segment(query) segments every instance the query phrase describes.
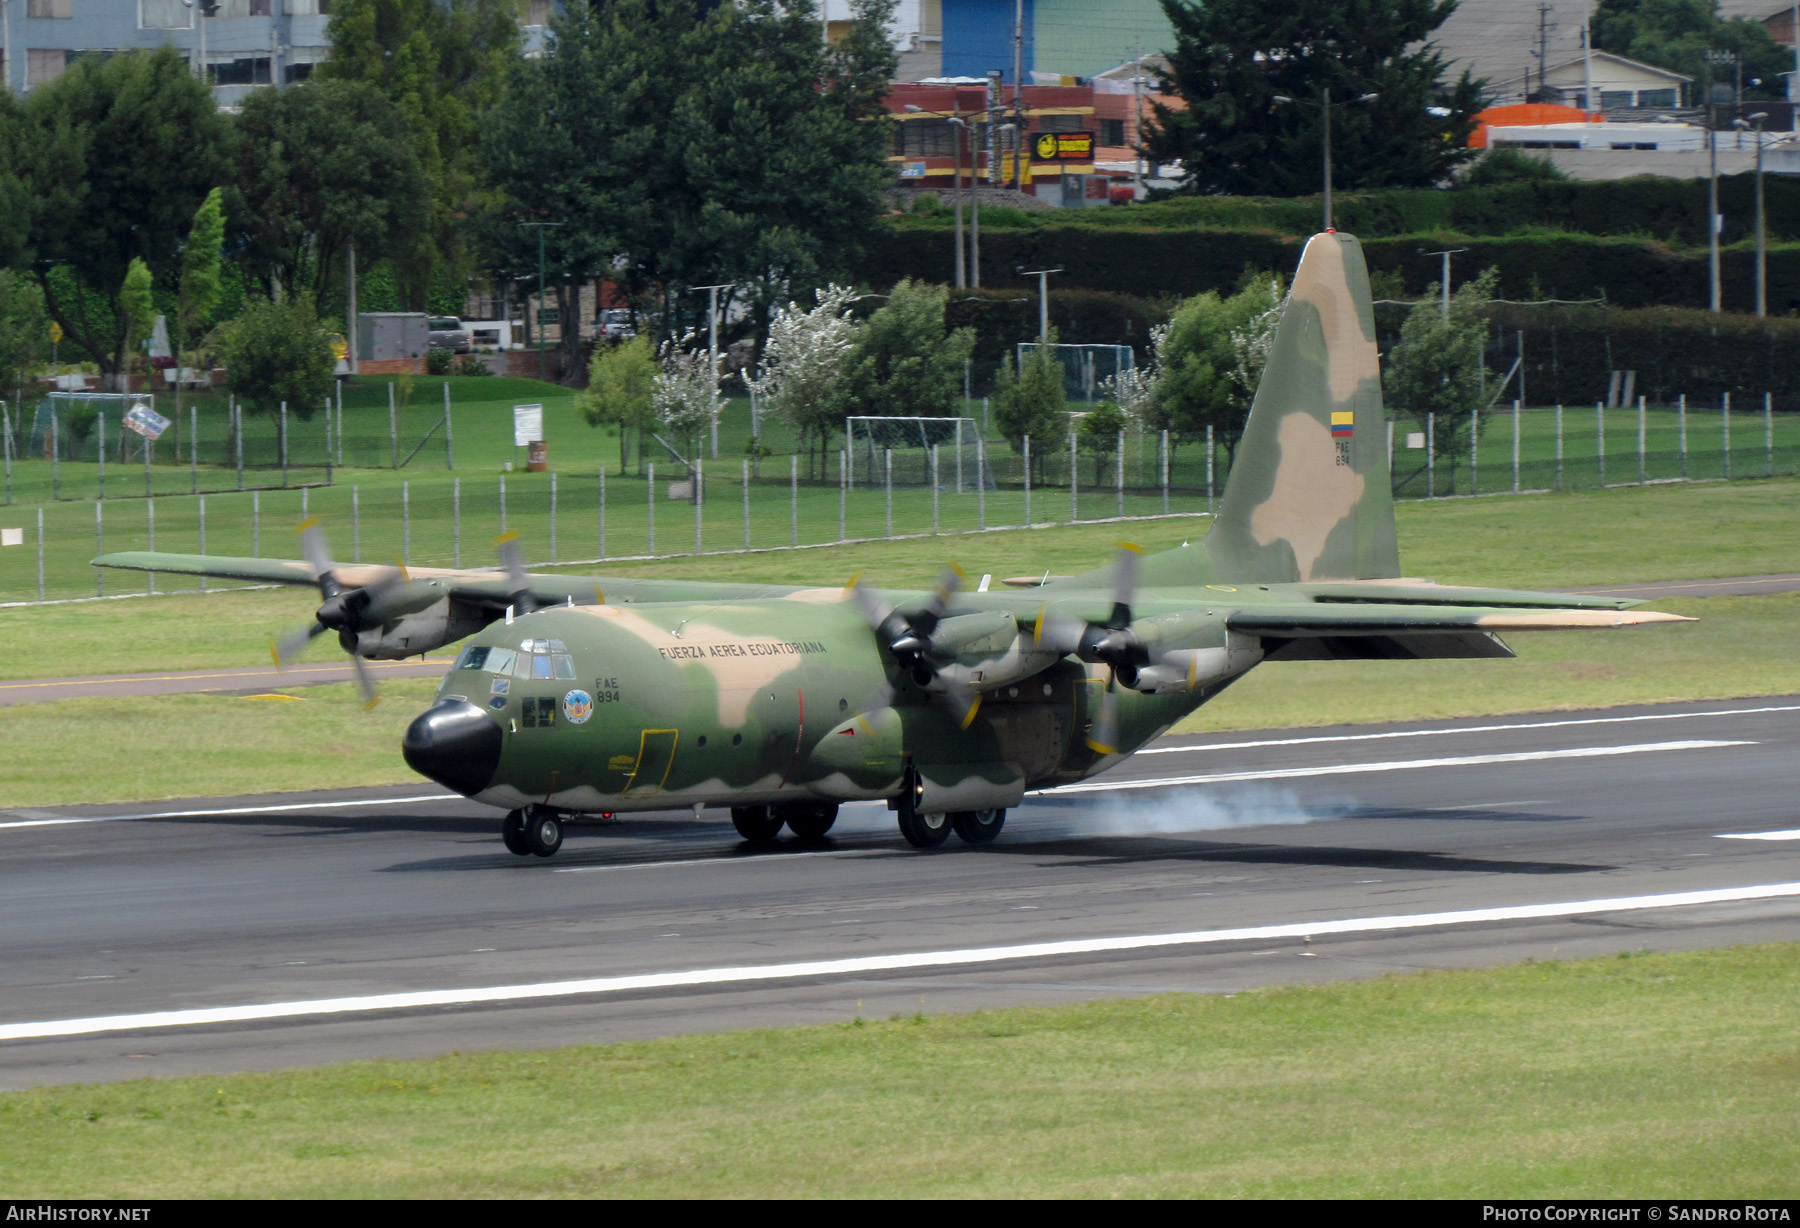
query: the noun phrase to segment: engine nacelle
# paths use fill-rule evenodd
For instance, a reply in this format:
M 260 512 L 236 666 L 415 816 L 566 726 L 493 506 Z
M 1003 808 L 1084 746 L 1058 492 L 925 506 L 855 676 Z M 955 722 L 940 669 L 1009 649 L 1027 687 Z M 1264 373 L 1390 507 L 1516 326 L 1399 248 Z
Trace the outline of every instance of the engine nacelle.
M 484 607 L 439 597 L 423 608 L 383 622 L 379 627 L 358 632 L 353 646 L 346 644 L 345 648 L 367 659 L 396 660 L 421 654 L 476 633 L 498 616 Z M 390 603 L 382 602 L 384 612 L 394 609 Z

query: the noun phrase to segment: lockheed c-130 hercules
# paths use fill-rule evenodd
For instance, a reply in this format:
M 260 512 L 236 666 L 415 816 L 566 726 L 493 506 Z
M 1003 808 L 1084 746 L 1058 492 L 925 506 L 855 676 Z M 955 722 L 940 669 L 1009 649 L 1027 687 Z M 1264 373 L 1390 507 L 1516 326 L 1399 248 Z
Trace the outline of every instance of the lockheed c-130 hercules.
M 316 585 L 324 597 L 315 622 L 279 646 L 289 657 L 314 636 L 334 630 L 354 659 L 406 657 L 471 635 L 431 706 L 407 729 L 401 750 L 412 768 L 463 795 L 502 808 L 505 847 L 518 854 L 553 855 L 571 816 L 720 806 L 747 841 L 771 841 L 784 826 L 801 837 L 822 837 L 845 801 L 885 800 L 912 846 L 990 842 L 1027 793 L 1089 778 L 1115 765 L 1263 661 L 1511 657 L 1497 632 L 1685 621 L 1616 599 L 1450 586 L 1401 578 L 1368 278 L 1359 245 L 1352 236 L 1328 231 L 1308 240 L 1214 525 L 1201 541 L 1145 557 L 1123 546 L 1111 567 L 1017 591 L 965 592 L 954 569 L 929 593 L 880 592 L 861 580 L 833 588 L 529 575 L 514 542 L 504 543 L 502 572 L 336 566 L 316 528 L 305 531 L 306 562 L 139 553 L 103 556 L 101 565 Z

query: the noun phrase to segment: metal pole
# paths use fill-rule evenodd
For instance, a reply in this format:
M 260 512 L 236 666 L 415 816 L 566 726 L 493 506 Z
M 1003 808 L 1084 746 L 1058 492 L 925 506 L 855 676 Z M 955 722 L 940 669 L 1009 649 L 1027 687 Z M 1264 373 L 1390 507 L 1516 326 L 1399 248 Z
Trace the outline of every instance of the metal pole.
M 98 444 L 97 457 L 98 466 L 97 473 L 98 498 L 104 500 L 105 480 L 106 444 L 105 433 L 105 417 L 104 413 L 97 415 L 96 423 Z M 10 478 L 10 455 L 8 461 L 8 474 Z
M 6 491 L 6 502 L 9 506 L 12 502 L 12 464 L 13 436 L 10 413 L 4 405 L 0 403 L 0 440 L 0 452 L 4 457 L 4 472 Z M 102 457 L 102 476 L 101 483 L 102 491 L 104 486 Z
M 280 445 L 282 476 L 282 485 L 285 490 L 289 484 L 289 478 L 288 419 L 286 402 L 282 401 L 280 409 Z
M 839 462 L 839 486 L 840 496 L 839 519 L 839 541 L 847 539 L 847 499 L 850 477 L 848 461 L 849 457 L 848 448 L 840 449 L 838 458 Z
M 236 467 L 237 488 L 240 492 L 244 489 L 243 456 L 243 425 L 242 408 L 235 402 L 235 398 L 228 398 L 228 416 L 232 419 Z
M 395 383 L 391 380 L 387 386 L 388 400 L 388 412 L 390 431 L 390 468 L 398 469 L 397 445 L 397 425 L 395 391 Z
M 206 532 L 206 510 L 205 497 L 202 495 L 197 497 L 199 552 L 203 556 L 207 553 Z M 207 589 L 207 578 L 203 573 L 199 578 L 200 591 L 204 593 Z M 98 503 L 96 509 L 98 514 Z
M 549 500 L 549 560 L 553 565 L 557 560 L 557 548 L 556 531 L 558 492 L 558 474 L 552 471 L 550 475 Z
M 45 552 L 44 515 L 42 507 L 36 510 L 37 549 L 36 568 L 36 583 L 37 599 L 41 604 L 45 599 Z
M 96 499 L 95 507 L 96 555 L 104 555 L 103 501 Z M 104 568 L 95 568 L 96 576 L 96 596 L 104 596 Z M 204 545 L 201 552 L 204 553 Z
M 148 550 L 155 552 L 155 505 L 154 498 L 146 498 Z M 148 592 L 152 594 L 156 593 L 156 573 L 153 571 L 148 574 L 147 580 Z
M 598 471 L 598 547 L 599 557 L 604 558 L 606 554 L 606 496 L 605 473 L 603 468 Z
M 145 493 L 147 498 L 153 496 L 153 481 L 152 468 L 154 441 L 146 437 L 144 441 L 143 455 L 144 459 L 145 485 Z
M 1427 479 L 1428 498 L 1435 498 L 1435 413 L 1428 412 L 1427 416 L 1426 449 L 1428 454 L 1427 459 Z
M 1765 451 L 1766 460 L 1765 473 L 1766 478 L 1774 476 L 1772 407 L 1772 394 L 1765 392 L 1764 399 Z
M 1722 439 L 1722 453 L 1723 477 L 1728 481 L 1731 477 L 1731 442 L 1729 417 L 1730 409 L 1730 392 L 1725 392 L 1722 398 L 1722 417 L 1721 421 Z
M 1681 394 L 1678 399 L 1678 426 L 1680 465 L 1680 476 L 1685 480 L 1688 476 L 1688 449 L 1686 399 L 1685 394 Z
M 190 450 L 191 494 L 198 494 L 198 439 L 197 406 L 190 406 Z
M 885 497 L 884 536 L 892 538 L 892 452 L 891 447 L 884 447 L 883 451 L 884 463 L 884 485 Z
M 987 476 L 985 462 L 985 440 L 979 437 L 976 442 L 976 473 L 978 518 L 978 529 L 985 530 L 986 526 L 985 507 L 985 495 L 987 483 Z
M 1555 448 L 1556 478 L 1555 489 L 1560 493 L 1564 486 L 1564 455 L 1563 406 L 1559 403 L 1555 408 Z
M 444 396 L 444 421 L 446 456 L 446 468 L 453 470 L 454 466 L 451 401 L 449 385 L 447 381 L 443 386 Z
M 1710 310 L 1714 313 L 1721 312 L 1721 275 L 1719 238 L 1718 179 L 1716 149 L 1716 135 L 1713 126 L 1710 102 L 1709 98 L 1707 134 L 1707 144 L 1709 156 L 1708 221 L 1709 239 Z
M 1117 447 L 1116 476 L 1117 494 L 1117 515 L 1122 518 L 1124 514 L 1124 503 L 1125 433 L 1122 429 L 1118 432 Z
M 1210 423 L 1206 429 L 1206 459 L 1205 463 L 1206 473 L 1207 511 L 1209 516 L 1214 514 L 1215 463 L 1216 452 L 1215 443 L 1214 428 Z M 1165 430 L 1165 441 L 1168 434 Z
M 1640 395 L 1638 402 L 1637 435 L 1638 467 L 1638 478 L 1640 486 L 1647 482 L 1646 452 L 1647 422 L 1646 416 L 1647 412 L 1646 398 Z
M 648 500 L 647 551 L 651 556 L 655 556 L 654 535 L 654 515 L 656 503 L 655 490 L 654 461 L 646 465 L 648 484 Z
M 1605 434 L 1604 402 L 1596 402 L 1596 411 L 1597 472 L 1599 485 L 1603 488 L 1606 484 L 1606 457 Z
M 1470 449 L 1469 453 L 1471 486 L 1471 497 L 1478 495 L 1478 410 L 1471 410 L 1470 417 Z
M 52 491 L 53 502 L 60 498 L 60 448 L 59 415 L 53 403 L 51 410 Z M 146 440 L 146 494 L 149 495 L 148 440 Z
M 1758 120 L 1754 135 L 1756 143 L 1755 160 L 1755 230 L 1756 263 L 1755 274 L 1756 313 L 1759 318 L 1767 316 L 1765 215 L 1764 207 L 1763 150 L 1761 120 Z
M 741 460 L 742 507 L 743 515 L 743 548 L 748 551 L 751 547 L 750 484 L 750 469 L 748 458 Z
M 505 476 L 503 474 L 498 476 L 498 505 L 500 534 L 504 535 L 507 531 L 507 504 Z
M 939 485 L 939 445 L 933 443 L 930 450 L 930 473 L 932 520 L 932 535 L 938 535 L 940 526 Z
M 1323 140 L 1323 230 L 1329 231 L 1333 229 L 1332 202 L 1332 173 L 1330 128 L 1331 108 L 1329 87 L 1324 87 L 1322 92 Z
M 1162 513 L 1166 515 L 1169 511 L 1169 483 L 1170 473 L 1169 434 L 1167 430 L 1161 430 L 1159 440 L 1159 475 L 1162 498 Z
M 1032 523 L 1031 516 L 1031 441 L 1029 435 L 1024 435 L 1022 440 L 1023 446 L 1023 478 L 1024 514 L 1023 523 L 1028 526 Z
M 359 487 L 353 485 L 351 503 L 353 539 L 353 562 L 360 562 L 360 512 Z
M 324 401 L 325 457 L 325 465 L 327 485 L 333 484 L 334 440 L 334 429 L 331 397 L 327 396 Z
M 1069 485 L 1071 501 L 1071 523 L 1079 521 L 1078 506 L 1078 483 L 1077 440 L 1075 432 L 1071 430 L 1069 434 Z
M 696 456 L 693 471 L 694 495 L 693 499 L 695 543 L 694 553 L 698 555 L 703 553 L 702 531 L 703 485 L 703 459 Z M 552 480 L 552 504 L 554 509 L 554 474 Z
M 955 425 L 956 435 L 956 493 L 960 495 L 964 493 L 963 484 L 963 452 L 962 421 L 959 417 Z
M 798 501 L 797 497 L 798 483 L 797 469 L 798 463 L 798 456 L 794 455 L 790 457 L 790 536 L 791 546 L 798 546 Z M 891 501 L 891 462 L 890 464 L 890 503 Z
M 1521 401 L 1515 400 L 1513 404 L 1512 441 L 1512 490 L 1516 495 L 1521 488 L 1520 466 L 1521 446 L 1521 429 L 1522 407 Z
M 260 557 L 260 490 L 252 490 L 252 557 Z M 353 493 L 353 508 L 354 506 L 354 491 Z
M 453 478 L 452 493 L 453 547 L 453 567 L 460 568 L 460 478 Z
M 344 433 L 342 396 L 343 392 L 343 382 L 337 382 L 335 389 L 336 411 L 336 430 L 335 434 L 336 454 L 336 460 L 339 468 L 343 467 L 343 437 Z

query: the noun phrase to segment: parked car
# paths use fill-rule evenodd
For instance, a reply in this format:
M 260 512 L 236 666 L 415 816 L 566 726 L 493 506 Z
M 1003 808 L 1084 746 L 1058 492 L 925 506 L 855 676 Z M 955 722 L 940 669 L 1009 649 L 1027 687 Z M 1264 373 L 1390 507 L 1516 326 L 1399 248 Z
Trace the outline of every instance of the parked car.
M 429 319 L 429 338 L 428 343 L 430 348 L 447 349 L 459 354 L 469 353 L 471 349 L 470 337 L 459 319 L 452 317 L 434 317 Z
M 596 319 L 596 332 L 599 337 L 608 340 L 622 340 L 634 336 L 636 331 L 632 324 L 631 313 L 628 309 L 615 308 L 601 311 Z

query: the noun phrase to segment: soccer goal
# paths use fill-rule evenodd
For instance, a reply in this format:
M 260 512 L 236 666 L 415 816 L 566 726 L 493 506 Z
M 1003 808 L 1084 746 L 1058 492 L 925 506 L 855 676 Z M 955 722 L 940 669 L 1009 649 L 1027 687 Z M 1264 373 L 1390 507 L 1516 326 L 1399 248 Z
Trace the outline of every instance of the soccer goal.
M 932 480 L 932 452 L 935 447 L 938 458 L 938 483 L 945 491 L 972 489 L 978 470 L 980 429 L 975 419 L 966 417 L 849 416 L 845 421 L 850 485 L 881 486 L 887 483 L 890 463 L 893 482 L 898 485 L 929 485 Z
M 103 447 L 115 451 L 117 460 L 126 460 L 133 446 L 146 444 L 145 438 L 125 428 L 124 421 L 133 410 L 141 407 L 154 415 L 155 397 L 153 393 L 119 393 L 80 391 L 60 391 L 47 393 L 37 404 L 26 442 L 31 454 L 49 457 L 53 445 L 65 460 L 98 460 Z
M 1106 381 L 1134 368 L 1134 354 L 1131 346 L 1107 344 L 1058 343 L 1047 347 L 1053 350 L 1063 369 L 1065 396 L 1071 400 L 1083 400 L 1090 404 L 1106 398 Z M 1048 343 L 1022 342 L 1017 344 L 1015 360 L 1021 370 L 1033 350 Z

